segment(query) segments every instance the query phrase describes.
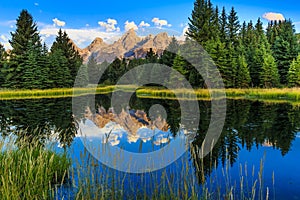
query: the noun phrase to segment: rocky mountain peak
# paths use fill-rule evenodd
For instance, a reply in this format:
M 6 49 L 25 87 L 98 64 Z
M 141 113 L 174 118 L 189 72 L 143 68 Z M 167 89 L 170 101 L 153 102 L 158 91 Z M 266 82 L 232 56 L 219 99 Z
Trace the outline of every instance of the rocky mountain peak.
M 134 29 L 131 29 L 129 30 L 120 38 L 119 42 L 122 43 L 123 46 L 125 50 L 128 50 L 126 51 L 133 49 L 135 45 L 141 41 L 141 38 L 137 36 L 136 31 L 135 33 Z
M 103 40 L 103 39 L 98 37 L 96 38 L 92 41 L 92 43 L 86 48 L 90 51 L 94 51 L 99 49 L 105 46 L 107 46 L 107 45 Z
M 88 61 L 90 56 L 94 55 L 97 62 L 100 63 L 104 61 L 112 62 L 116 58 L 144 58 L 150 48 L 155 52 L 161 55 L 162 53 L 167 47 L 171 41 L 171 39 L 166 32 L 155 35 L 150 34 L 143 38 L 138 36 L 134 29 L 130 29 L 120 38 L 112 44 L 106 44 L 101 38 L 97 38 L 86 48 L 80 51 L 85 63 Z

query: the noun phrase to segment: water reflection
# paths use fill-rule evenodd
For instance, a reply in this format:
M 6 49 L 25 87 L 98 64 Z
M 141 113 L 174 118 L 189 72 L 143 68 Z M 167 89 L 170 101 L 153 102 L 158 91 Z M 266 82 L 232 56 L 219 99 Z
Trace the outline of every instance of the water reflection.
M 227 101 L 227 115 L 225 124 L 220 138 L 210 154 L 203 159 L 200 158 L 201 153 L 197 151 L 201 146 L 208 128 L 211 114 L 210 109 L 211 104 L 207 101 L 199 101 L 200 121 L 198 130 L 189 130 L 188 126 L 184 127 L 180 127 L 180 118 L 181 114 L 179 101 L 151 99 L 140 99 L 134 96 L 130 99 L 130 110 L 124 109 L 123 115 L 120 119 L 115 118 L 111 114 L 113 110 L 109 111 L 111 99 L 111 95 L 97 95 L 95 98 L 96 105 L 91 102 L 86 102 L 86 97 L 77 97 L 82 99 L 82 103 L 76 106 L 81 107 L 81 113 L 75 116 L 78 121 L 84 118 L 95 121 L 99 128 L 106 129 L 105 133 L 109 133 L 112 127 L 116 127 L 108 138 L 107 142 L 111 144 L 122 148 L 125 142 L 132 145 L 131 151 L 138 152 L 154 151 L 169 143 L 172 139 L 176 138 L 181 129 L 186 132 L 194 132 L 195 137 L 190 149 L 192 162 L 193 162 L 200 182 L 212 172 L 211 164 L 224 165 L 227 159 L 234 165 L 241 149 L 246 149 L 250 151 L 254 148 L 260 148 L 263 146 L 280 150 L 282 156 L 288 154 L 292 147 L 292 143 L 295 139 L 300 126 L 300 116 L 299 107 L 288 104 L 281 104 L 263 103 L 258 101 L 230 100 Z M 71 111 L 72 105 L 72 98 L 61 98 L 58 99 L 16 100 L 12 101 L 0 101 L 0 131 L 4 136 L 12 132 L 16 134 L 19 138 L 31 136 L 37 134 L 42 141 L 49 138 L 52 133 L 56 133 L 60 143 L 64 146 L 69 146 L 72 142 L 76 134 L 76 125 L 75 120 Z M 166 109 L 166 119 L 157 117 L 156 120 L 149 119 L 149 110 L 151 106 L 161 104 Z M 201 169 L 196 167 L 204 164 L 205 167 Z M 86 114 L 85 111 L 88 106 L 90 110 Z M 18 132 L 22 129 L 26 129 L 28 131 Z M 151 138 L 154 134 L 156 138 Z M 133 133 L 130 135 L 124 133 L 126 133 Z M 154 130 L 158 131 L 153 133 Z
M 72 142 L 76 132 L 76 125 L 71 112 L 71 98 L 66 98 L 62 99 L 58 98 L 59 99 L 48 99 L 26 100 L 22 100 L 0 101 L 0 131 L 3 136 L 9 135 L 11 133 L 15 134 L 19 139 L 23 138 L 32 139 L 38 139 L 42 141 L 48 140 L 50 136 L 56 136 L 62 145 L 63 146 L 69 146 Z

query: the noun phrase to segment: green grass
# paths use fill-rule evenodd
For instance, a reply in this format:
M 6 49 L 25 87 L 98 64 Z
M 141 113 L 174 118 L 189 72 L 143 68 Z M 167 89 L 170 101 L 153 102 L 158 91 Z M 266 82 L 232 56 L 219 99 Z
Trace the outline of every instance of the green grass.
M 61 88 L 57 89 L 35 90 L 0 90 L 0 100 L 21 99 L 51 98 L 55 98 L 70 97 L 86 95 L 91 94 L 108 94 L 114 91 L 134 92 L 136 86 L 132 85 L 122 85 L 120 86 L 104 86 L 81 88 Z M 225 89 L 226 97 L 230 99 L 241 99 L 264 100 L 272 100 L 289 102 L 300 102 L 300 88 L 266 89 L 257 89 L 252 88 L 248 89 Z M 141 98 L 169 99 L 200 100 L 211 100 L 210 92 L 206 89 L 194 89 L 196 90 L 179 89 L 172 91 L 167 89 L 156 87 L 146 87 L 144 86 L 137 89 L 136 92 L 137 96 Z M 214 93 L 214 97 L 219 98 L 223 94 L 223 90 L 214 89 L 210 91 Z
M 6 144 L 0 141 L 0 200 L 21 199 L 52 199 L 55 193 L 55 186 L 56 184 L 60 185 L 64 183 L 68 176 L 68 171 L 71 163 L 66 154 L 58 154 L 46 149 L 37 143 L 28 145 L 28 142 L 18 142 L 18 147 L 15 147 L 12 143 Z
M 33 90 L 28 90 L 22 89 L 16 90 L 4 89 L 0 90 L 0 100 L 24 99 L 32 99 L 51 98 L 58 98 L 71 97 L 84 95 L 93 94 L 107 94 L 112 92 L 116 90 L 129 91 L 134 91 L 132 86 L 118 86 L 117 90 L 115 86 L 103 86 L 101 87 L 73 88 L 59 88 L 40 90 L 39 89 Z
M 124 181 L 131 176 L 131 174 L 123 173 L 106 168 L 101 173 L 97 173 L 97 161 L 92 161 L 88 163 L 83 162 L 86 152 L 84 152 L 78 160 L 76 169 L 73 169 L 72 174 L 76 173 L 78 177 L 79 181 L 76 186 L 77 192 L 74 199 L 103 200 L 109 199 L 116 200 L 120 199 L 171 200 L 178 200 L 182 199 L 199 200 L 197 199 L 208 200 L 235 199 L 242 200 L 269 199 L 269 192 L 273 192 L 274 188 L 274 174 L 272 175 L 273 181 L 273 188 L 267 188 L 264 184 L 264 158 L 261 159 L 260 166 L 252 166 L 248 169 L 247 163 L 240 163 L 239 172 L 234 172 L 240 174 L 236 180 L 231 177 L 232 170 L 230 170 L 231 165 L 228 157 L 225 164 L 222 168 L 221 173 L 212 175 L 209 177 L 203 176 L 204 167 L 203 160 L 195 164 L 196 171 L 201 171 L 203 184 L 198 186 L 198 181 L 192 163 L 186 160 L 179 164 L 179 168 L 176 167 L 175 170 L 171 170 L 164 169 L 160 175 L 155 172 L 151 172 L 146 174 L 141 174 L 138 179 L 133 179 L 138 181 L 138 185 L 134 183 L 130 182 L 124 185 Z M 201 153 L 199 148 L 194 148 L 190 155 L 197 159 Z M 217 170 L 217 166 L 216 162 L 211 161 L 211 171 Z M 151 194 L 145 192 L 151 187 Z M 121 154 L 117 162 L 122 162 Z M 125 193 L 130 191 L 129 196 Z
M 225 89 L 226 98 L 233 99 L 241 99 L 264 100 L 275 100 L 283 102 L 293 101 L 294 102 L 300 102 L 300 88 L 291 88 L 277 89 L 272 89 Z M 173 91 L 165 89 L 153 88 L 142 88 L 137 91 L 137 96 L 141 98 L 155 98 L 160 99 L 158 98 L 171 99 L 190 99 L 193 97 L 195 97 L 191 99 L 203 100 L 211 100 L 210 92 L 206 89 L 195 89 L 194 91 L 181 89 L 182 90 L 177 90 Z M 223 91 L 216 89 L 211 90 L 215 97 L 220 97 Z

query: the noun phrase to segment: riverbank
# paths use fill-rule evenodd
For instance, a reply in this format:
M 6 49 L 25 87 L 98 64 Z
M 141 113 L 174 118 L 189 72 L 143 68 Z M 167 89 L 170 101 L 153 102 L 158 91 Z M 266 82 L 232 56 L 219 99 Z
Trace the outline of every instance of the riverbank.
M 132 85 L 125 85 L 121 86 L 98 86 L 100 87 L 74 88 L 48 89 L 44 90 L 0 90 L 0 100 L 23 99 L 50 98 L 59 98 L 79 96 L 91 94 L 107 94 L 117 90 L 127 92 L 131 92 L 135 91 L 136 86 Z M 300 102 L 300 88 L 285 88 L 279 89 L 275 88 L 271 89 L 257 89 L 252 88 L 248 89 L 225 89 L 226 98 L 233 99 L 247 99 L 264 100 L 285 101 Z M 224 91 L 216 89 L 211 91 L 204 89 L 197 89 L 193 91 L 189 90 L 180 89 L 173 91 L 167 89 L 156 87 L 141 87 L 136 91 L 136 95 L 141 98 L 172 99 L 179 99 L 195 100 L 193 99 L 202 100 L 211 100 L 211 93 L 213 93 L 215 97 L 224 97 Z

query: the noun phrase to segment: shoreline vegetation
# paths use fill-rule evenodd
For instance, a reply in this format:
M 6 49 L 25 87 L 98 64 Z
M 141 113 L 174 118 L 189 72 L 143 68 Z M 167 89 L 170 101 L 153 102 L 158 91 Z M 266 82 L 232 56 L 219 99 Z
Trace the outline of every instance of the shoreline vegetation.
M 168 89 L 157 87 L 146 86 L 140 87 L 136 90 L 137 86 L 131 85 L 120 85 L 116 86 L 104 86 L 80 88 L 59 88 L 40 90 L 9 90 L 11 89 L 0 90 L 0 100 L 34 99 L 47 98 L 61 98 L 81 96 L 95 94 L 107 94 L 113 92 L 119 91 L 126 92 L 136 92 L 137 97 L 142 98 L 170 99 L 199 100 L 211 100 L 210 92 L 206 89 L 194 89 L 194 91 L 183 89 L 178 89 L 173 91 Z M 248 89 L 224 89 L 226 90 L 215 89 L 211 90 L 211 93 L 214 93 L 214 96 L 223 96 L 223 92 L 226 91 L 226 98 L 231 99 L 242 99 L 270 101 L 283 102 L 300 102 L 300 88 L 265 89 L 253 88 Z

